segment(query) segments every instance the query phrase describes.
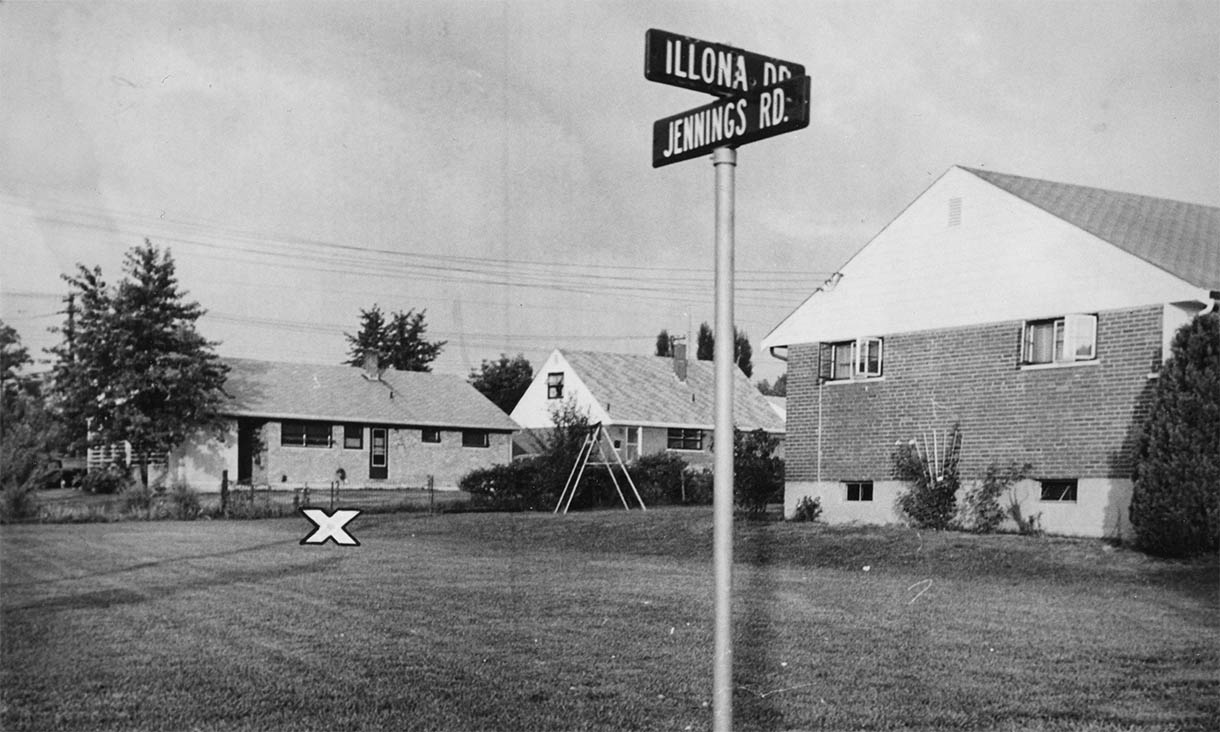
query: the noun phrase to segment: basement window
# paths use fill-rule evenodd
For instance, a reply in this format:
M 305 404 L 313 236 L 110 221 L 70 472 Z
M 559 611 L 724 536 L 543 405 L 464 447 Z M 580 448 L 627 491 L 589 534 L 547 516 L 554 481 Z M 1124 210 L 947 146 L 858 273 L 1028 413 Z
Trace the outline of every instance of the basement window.
M 1072 314 L 1057 318 L 1028 321 L 1024 324 L 1022 358 L 1023 365 L 1064 364 L 1096 360 L 1097 315 Z
M 1041 491 L 1040 500 L 1046 502 L 1077 502 L 1078 483 L 1077 479 L 1053 479 L 1040 481 Z
M 847 501 L 852 502 L 869 502 L 873 501 L 873 481 L 850 481 L 845 483 Z
M 285 446 L 330 448 L 332 443 L 332 427 L 330 423 L 320 422 L 286 421 L 281 424 L 281 445 Z

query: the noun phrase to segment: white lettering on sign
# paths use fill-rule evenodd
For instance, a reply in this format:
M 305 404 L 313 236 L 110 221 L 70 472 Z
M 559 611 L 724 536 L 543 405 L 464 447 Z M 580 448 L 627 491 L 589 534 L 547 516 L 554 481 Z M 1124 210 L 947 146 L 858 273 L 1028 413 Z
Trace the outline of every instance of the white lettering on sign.
M 708 47 L 701 51 L 693 44 L 685 43 L 680 39 L 673 39 L 666 43 L 665 72 L 676 77 L 694 80 L 709 84 L 737 89 L 744 91 L 749 91 L 745 57 L 727 50 L 718 50 Z M 790 75 L 786 67 L 778 67 L 786 74 Z
M 703 147 L 720 143 L 731 144 L 733 139 L 750 131 L 761 131 L 788 121 L 785 92 L 780 87 L 763 92 L 759 97 L 758 109 L 752 127 L 748 117 L 750 100 L 745 98 L 728 101 L 722 105 L 698 110 L 688 115 L 671 120 L 668 124 L 667 147 L 661 154 L 666 158 Z
M 791 70 L 786 66 L 779 66 L 769 61 L 764 63 L 763 72 L 763 86 L 768 87 L 791 78 Z

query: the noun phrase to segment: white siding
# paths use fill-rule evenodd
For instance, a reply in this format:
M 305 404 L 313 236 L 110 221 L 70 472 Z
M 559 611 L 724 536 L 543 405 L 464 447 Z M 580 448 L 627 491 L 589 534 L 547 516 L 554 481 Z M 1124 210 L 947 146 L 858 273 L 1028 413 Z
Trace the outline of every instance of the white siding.
M 956 167 L 947 172 L 843 267 L 843 278 L 832 291 L 816 293 L 763 340 L 764 347 L 968 325 L 1201 299 L 1206 293 L 1174 276 Z M 949 226 L 949 201 L 961 198 L 961 224 Z
M 538 372 L 511 414 L 512 419 L 525 429 L 542 429 L 552 427 L 551 410 L 560 405 L 560 400 L 547 399 L 547 374 L 555 372 L 564 373 L 564 400 L 573 399 L 578 409 L 586 412 L 591 422 L 612 423 L 605 411 L 593 396 L 590 391 L 559 351 L 555 349 Z

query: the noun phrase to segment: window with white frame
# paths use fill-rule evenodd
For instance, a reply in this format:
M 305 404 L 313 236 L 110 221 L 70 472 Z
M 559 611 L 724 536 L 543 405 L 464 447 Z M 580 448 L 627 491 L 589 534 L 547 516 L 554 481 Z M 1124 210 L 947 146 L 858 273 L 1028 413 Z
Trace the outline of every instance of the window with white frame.
M 837 381 L 879 378 L 883 375 L 883 339 L 871 337 L 823 344 L 820 356 L 820 378 L 824 381 Z
M 1097 316 L 1089 314 L 1070 314 L 1062 317 L 1027 321 L 1024 326 L 1022 356 L 1022 363 L 1028 365 L 1060 364 L 1096 360 Z
M 667 434 L 667 449 L 672 450 L 699 451 L 703 449 L 703 431 L 698 429 L 669 428 Z
M 547 376 L 547 399 L 563 399 L 564 374 L 562 372 L 550 372 Z

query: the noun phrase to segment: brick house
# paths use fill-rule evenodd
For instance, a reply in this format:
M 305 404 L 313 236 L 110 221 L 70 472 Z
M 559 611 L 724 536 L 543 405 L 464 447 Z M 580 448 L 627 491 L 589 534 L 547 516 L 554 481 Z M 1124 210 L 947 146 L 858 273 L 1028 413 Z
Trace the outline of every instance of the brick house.
M 1015 489 L 1024 515 L 1039 515 L 1042 527 L 1052 533 L 1092 536 L 1127 536 L 1134 444 L 1159 370 L 1176 329 L 1200 313 L 1212 311 L 1220 289 L 1220 209 L 953 166 L 762 340 L 763 347 L 788 362 L 786 512 L 790 515 L 802 496 L 819 496 L 828 522 L 898 522 L 894 501 L 905 486 L 891 478 L 895 445 L 960 425 L 963 437 L 959 472 L 965 486 L 981 478 L 989 463 L 1031 462 L 1035 475 Z
M 229 420 L 224 436 L 204 435 L 169 454 L 167 477 L 206 492 L 218 491 L 223 470 L 236 482 L 287 488 L 328 486 L 342 469 L 345 487 L 422 487 L 431 475 L 437 488 L 454 488 L 466 472 L 511 460 L 511 437 L 518 428 L 502 411 L 459 376 L 344 366 L 327 366 L 225 358 L 231 370 L 224 387 L 232 399 L 224 411 Z
M 521 451 L 527 453 L 538 450 L 539 440 L 530 440 L 530 433 L 553 428 L 552 411 L 569 400 L 594 423 L 604 423 L 624 462 L 652 453 L 669 452 L 681 456 L 688 464 L 709 467 L 712 463 L 714 372 L 712 361 L 688 361 L 683 345 L 677 345 L 675 358 L 559 349 L 552 352 L 512 412 L 512 419 L 528 431 L 520 437 Z M 785 425 L 772 406 L 740 370 L 734 369 L 734 426 L 747 432 L 760 428 L 782 439 Z

